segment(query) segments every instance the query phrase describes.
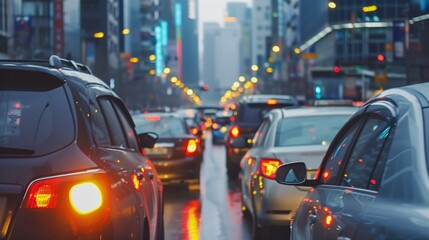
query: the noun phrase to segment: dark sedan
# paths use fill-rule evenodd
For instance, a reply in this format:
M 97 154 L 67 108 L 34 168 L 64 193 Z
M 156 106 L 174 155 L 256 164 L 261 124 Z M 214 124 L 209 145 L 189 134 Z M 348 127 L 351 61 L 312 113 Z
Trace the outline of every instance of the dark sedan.
M 199 179 L 200 168 L 202 159 L 202 149 L 199 137 L 191 134 L 188 129 L 185 120 L 182 116 L 175 113 L 161 113 L 157 114 L 143 114 L 133 116 L 136 126 L 137 132 L 154 132 L 159 135 L 159 139 L 153 148 L 144 148 L 146 154 L 153 162 L 158 172 L 160 177 L 164 183 L 181 181 L 194 179 Z

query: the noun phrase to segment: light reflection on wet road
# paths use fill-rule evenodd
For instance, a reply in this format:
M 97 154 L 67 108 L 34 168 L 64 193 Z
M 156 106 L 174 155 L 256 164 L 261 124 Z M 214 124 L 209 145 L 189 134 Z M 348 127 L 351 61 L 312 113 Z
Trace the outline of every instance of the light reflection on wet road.
M 201 169 L 200 188 L 194 184 L 190 187 L 194 190 L 189 190 L 185 184 L 168 185 L 164 187 L 165 195 L 165 207 L 164 211 L 165 235 L 165 240 L 195 240 L 200 239 L 205 240 L 250 239 L 248 223 L 243 220 L 241 210 L 240 196 L 240 191 L 237 183 L 228 182 L 225 165 L 225 150 L 223 145 L 216 145 L 212 146 L 210 133 L 208 135 L 203 163 Z

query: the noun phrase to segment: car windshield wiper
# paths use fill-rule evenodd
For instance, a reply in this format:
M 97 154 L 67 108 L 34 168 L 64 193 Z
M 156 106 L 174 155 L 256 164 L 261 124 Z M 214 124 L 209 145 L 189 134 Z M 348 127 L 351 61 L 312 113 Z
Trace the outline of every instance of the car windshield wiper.
M 0 154 L 5 154 L 22 155 L 32 155 L 36 152 L 34 150 L 30 149 L 22 148 L 10 147 L 0 146 Z

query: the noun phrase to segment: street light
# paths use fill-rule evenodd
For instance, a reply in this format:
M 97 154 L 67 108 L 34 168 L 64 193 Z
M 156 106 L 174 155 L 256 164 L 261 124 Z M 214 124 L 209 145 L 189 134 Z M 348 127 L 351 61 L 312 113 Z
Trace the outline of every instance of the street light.
M 278 45 L 274 45 L 272 48 L 272 51 L 275 53 L 279 53 L 281 49 L 280 48 Z
M 123 36 L 124 35 L 128 35 L 130 33 L 130 29 L 126 28 L 125 27 L 122 31 Z
M 135 57 L 131 57 L 130 60 L 131 63 L 138 63 L 139 62 L 139 58 Z
M 299 48 L 295 48 L 294 50 L 295 54 L 300 54 L 301 52 Z
M 97 32 L 93 34 L 93 37 L 97 39 L 100 39 L 104 37 L 104 32 Z
M 328 4 L 328 7 L 331 9 L 335 9 L 336 7 L 336 3 L 332 1 L 331 0 Z
M 244 82 L 245 81 L 245 77 L 243 76 L 241 76 L 238 78 L 240 82 Z
M 251 67 L 251 70 L 255 72 L 258 71 L 259 67 L 257 65 L 253 64 Z

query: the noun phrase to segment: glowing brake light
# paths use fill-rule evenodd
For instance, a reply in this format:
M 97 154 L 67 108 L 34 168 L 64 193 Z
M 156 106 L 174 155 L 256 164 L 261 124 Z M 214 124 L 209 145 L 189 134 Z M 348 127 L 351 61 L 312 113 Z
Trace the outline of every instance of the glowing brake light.
M 332 215 L 330 214 L 328 214 L 325 219 L 325 226 L 327 227 L 331 227 L 333 224 L 333 220 L 334 220 Z
M 161 119 L 161 117 L 159 116 L 147 116 L 145 119 L 145 120 L 150 121 L 160 121 Z
M 280 160 L 276 159 L 266 159 L 262 158 L 260 161 L 260 169 L 263 176 L 269 179 L 275 179 L 275 174 L 278 167 L 282 162 Z
M 267 104 L 270 105 L 275 105 L 279 102 L 278 101 L 274 99 L 271 99 L 267 101 Z
M 83 183 L 77 184 L 70 189 L 69 194 L 69 198 L 71 205 L 75 211 L 81 214 L 87 214 L 92 212 L 100 208 L 103 202 L 102 195 L 101 191 L 97 185 L 91 182 L 87 182 Z
M 187 155 L 195 153 L 197 150 L 197 141 L 193 139 L 190 139 L 188 142 L 186 149 L 186 154 L 189 154 Z
M 29 191 L 29 195 L 28 199 L 26 203 L 26 208 L 55 208 L 57 203 L 57 197 L 58 195 L 57 190 L 58 180 L 56 179 L 50 179 L 41 182 L 37 182 L 33 184 Z
M 231 138 L 236 138 L 240 136 L 240 131 L 239 127 L 235 126 L 231 128 L 230 133 Z
M 109 195 L 109 185 L 106 173 L 101 170 L 97 169 L 69 174 L 59 175 L 47 178 L 39 179 L 32 182 L 29 186 L 25 196 L 24 201 L 21 207 L 31 209 L 40 209 L 38 210 L 49 209 L 59 211 L 65 214 L 74 213 L 78 216 L 92 213 L 96 216 L 93 220 L 85 222 L 85 224 L 91 224 L 96 222 L 105 221 L 108 212 L 110 208 Z
M 197 135 L 198 133 L 198 129 L 196 128 L 191 128 L 190 131 L 192 135 Z

